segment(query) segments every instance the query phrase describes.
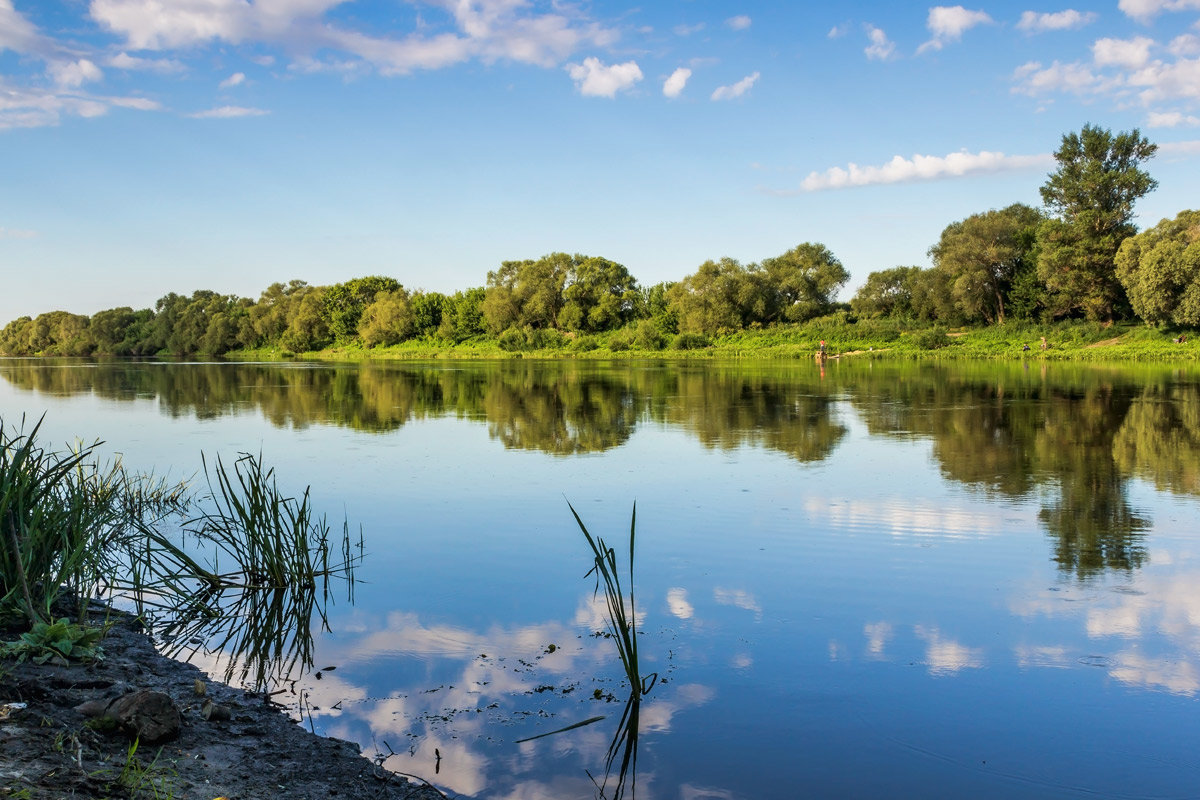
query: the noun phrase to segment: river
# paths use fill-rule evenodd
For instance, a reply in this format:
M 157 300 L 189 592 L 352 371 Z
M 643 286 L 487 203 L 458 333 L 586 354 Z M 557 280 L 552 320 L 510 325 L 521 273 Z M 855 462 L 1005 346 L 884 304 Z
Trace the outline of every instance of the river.
M 352 601 L 337 595 L 312 633 L 312 665 L 285 664 L 278 698 L 318 732 L 356 741 L 394 770 L 424 776 L 449 794 L 475 798 L 593 798 L 604 779 L 607 749 L 631 724 L 623 717 L 628 689 L 588 573 L 592 559 L 567 502 L 626 559 L 632 510 L 636 501 L 635 585 L 642 673 L 659 677 L 633 719 L 637 762 L 622 788 L 628 797 L 689 800 L 815 797 L 955 798 L 1185 797 L 1200 787 L 1200 373 L 1191 368 L 1019 363 L 709 363 L 439 362 L 371 364 L 102 362 L 0 359 L 0 416 L 9 427 L 44 415 L 44 444 L 99 439 L 129 467 L 202 483 L 201 457 L 259 454 L 289 492 L 311 485 L 313 501 L 339 525 L 344 516 L 365 545 Z M 200 650 L 193 658 L 221 678 L 238 655 Z

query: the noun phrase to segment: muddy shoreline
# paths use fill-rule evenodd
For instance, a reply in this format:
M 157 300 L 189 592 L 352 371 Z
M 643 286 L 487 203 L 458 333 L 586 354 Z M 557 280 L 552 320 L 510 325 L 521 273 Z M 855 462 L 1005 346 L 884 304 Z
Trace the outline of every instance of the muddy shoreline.
M 291 800 L 434 800 L 445 796 L 429 785 L 386 771 L 361 755 L 356 744 L 311 733 L 262 696 L 209 680 L 197 667 L 161 655 L 133 617 L 110 615 L 111 629 L 102 644 L 106 657 L 89 663 L 58 665 L 0 660 L 0 797 L 42 798 L 172 798 L 176 800 L 252 800 L 287 797 Z M 131 756 L 131 736 L 93 709 L 106 707 L 114 699 L 143 689 L 168 695 L 179 711 L 179 734 L 153 746 L 141 742 Z M 14 639 L 18 632 L 7 630 L 0 639 Z

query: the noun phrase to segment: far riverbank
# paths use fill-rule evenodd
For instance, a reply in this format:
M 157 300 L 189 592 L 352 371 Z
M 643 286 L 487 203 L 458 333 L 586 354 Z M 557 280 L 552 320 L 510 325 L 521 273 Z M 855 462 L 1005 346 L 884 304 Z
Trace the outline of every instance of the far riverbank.
M 1190 330 L 1162 329 L 1127 323 L 1105 324 L 1080 322 L 1043 325 L 1021 324 L 977 328 L 903 327 L 891 321 L 842 322 L 835 317 L 804 325 L 772 327 L 709 337 L 685 334 L 643 342 L 627 330 L 579 336 L 552 331 L 532 331 L 521 341 L 480 339 L 455 344 L 434 339 L 411 340 L 393 346 L 368 348 L 356 343 L 300 353 L 274 348 L 234 351 L 225 355 L 231 360 L 273 360 L 294 358 L 347 361 L 387 360 L 536 358 L 541 359 L 661 359 L 689 360 L 750 359 L 783 360 L 816 358 L 824 341 L 827 358 L 1044 360 L 1093 362 L 1122 361 L 1157 362 L 1200 362 L 1200 350 Z

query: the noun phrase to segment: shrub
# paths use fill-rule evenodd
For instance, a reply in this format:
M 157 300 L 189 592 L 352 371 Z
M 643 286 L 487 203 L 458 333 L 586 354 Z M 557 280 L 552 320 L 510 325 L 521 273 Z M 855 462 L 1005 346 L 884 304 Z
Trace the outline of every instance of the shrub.
M 629 350 L 633 345 L 633 335 L 631 331 L 627 329 L 623 329 L 613 334 L 608 343 L 609 350 L 613 352 L 617 352 Z
M 666 337 L 654 321 L 647 319 L 640 321 L 637 326 L 633 341 L 637 348 L 643 350 L 662 350 L 666 345 L 667 341 Z
M 709 346 L 710 342 L 704 335 L 695 333 L 679 333 L 673 340 L 671 344 L 672 349 L 679 350 L 691 350 L 702 349 Z
M 948 346 L 952 343 L 944 330 L 937 328 L 932 328 L 921 332 L 917 334 L 914 341 L 918 348 L 925 350 L 933 350 L 942 348 Z

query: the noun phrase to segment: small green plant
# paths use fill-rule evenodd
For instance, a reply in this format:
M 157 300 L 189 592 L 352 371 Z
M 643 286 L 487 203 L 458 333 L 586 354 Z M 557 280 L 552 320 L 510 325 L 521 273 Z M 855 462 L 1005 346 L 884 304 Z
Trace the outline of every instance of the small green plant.
M 52 623 L 37 622 L 29 632 L 24 633 L 15 641 L 0 645 L 0 656 L 16 658 L 18 662 L 30 660 L 43 665 L 52 660 L 61 662 L 86 661 L 103 658 L 103 650 L 99 644 L 105 634 L 105 629 L 84 627 L 64 618 Z
M 595 575 L 596 583 L 593 596 L 598 596 L 602 584 L 606 600 L 608 629 L 616 644 L 620 660 L 631 686 L 631 697 L 636 700 L 649 691 L 657 680 L 657 672 L 644 677 L 640 675 L 636 625 L 636 609 L 633 588 L 633 572 L 636 520 L 636 503 L 633 508 L 629 538 L 629 595 L 627 601 L 621 586 L 615 551 L 600 537 L 593 537 L 576 511 L 568 500 L 568 506 L 592 551 L 594 559 L 593 567 L 585 577 Z
M 109 780 L 106 788 L 110 791 L 119 790 L 132 800 L 169 800 L 176 797 L 174 782 L 177 775 L 172 768 L 161 762 L 161 748 L 147 765 L 138 756 L 139 741 L 135 739 L 128 749 L 124 761 L 119 770 L 109 769 L 98 771 L 93 777 Z

